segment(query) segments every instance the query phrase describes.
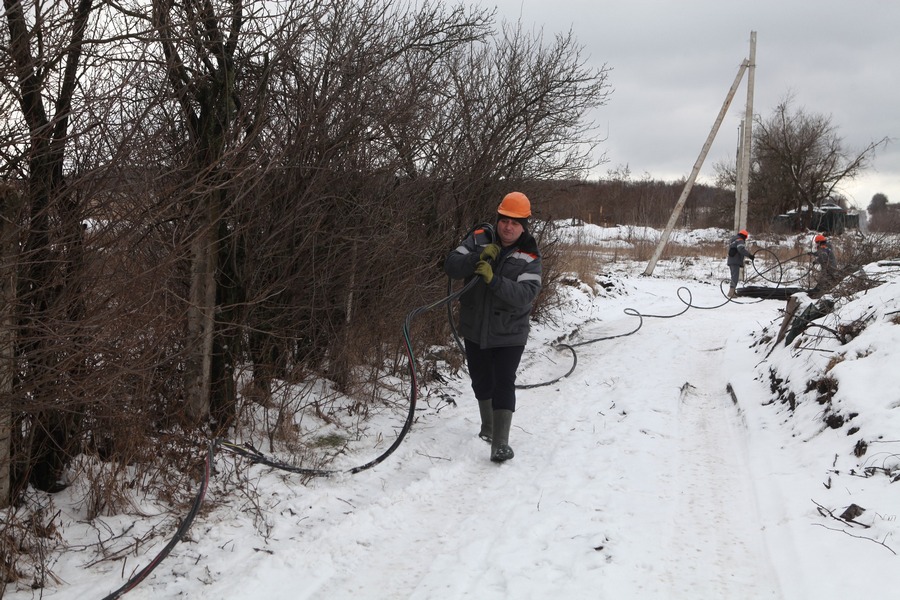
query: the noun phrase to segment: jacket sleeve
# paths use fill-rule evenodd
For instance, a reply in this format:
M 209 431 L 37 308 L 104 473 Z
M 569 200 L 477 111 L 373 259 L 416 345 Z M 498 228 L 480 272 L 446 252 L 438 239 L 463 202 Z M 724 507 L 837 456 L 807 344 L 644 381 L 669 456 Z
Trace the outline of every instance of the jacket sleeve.
M 453 279 L 463 279 L 472 275 L 476 264 L 480 258 L 480 254 L 477 249 L 473 235 L 469 235 L 461 242 L 459 246 L 450 252 L 445 259 L 444 264 L 444 272 Z
M 508 304 L 520 308 L 530 307 L 541 290 L 542 266 L 540 256 L 533 258 L 514 279 L 502 275 L 495 275 L 489 287 L 494 294 Z

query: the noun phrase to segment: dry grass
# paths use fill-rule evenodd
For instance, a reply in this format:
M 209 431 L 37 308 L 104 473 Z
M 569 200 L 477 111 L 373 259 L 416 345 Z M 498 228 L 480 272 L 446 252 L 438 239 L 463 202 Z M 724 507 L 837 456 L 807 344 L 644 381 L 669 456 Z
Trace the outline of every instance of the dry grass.
M 575 274 L 583 281 L 589 281 L 608 264 L 618 262 L 648 262 L 656 249 L 656 243 L 649 241 L 639 241 L 627 244 L 606 246 L 578 243 L 561 246 L 559 250 L 559 261 L 565 271 Z M 670 242 L 665 248 L 659 260 L 697 259 L 702 258 L 724 258 L 723 246 L 719 243 L 705 243 L 689 246 Z
M 598 248 L 594 246 L 574 245 L 561 247 L 559 258 L 560 265 L 564 265 L 564 271 L 575 274 L 581 281 L 590 282 L 599 273 L 603 264 L 607 262 L 605 254 Z
M 594 276 L 611 263 L 622 262 L 649 262 L 656 250 L 658 241 L 626 237 L 622 239 L 605 241 L 598 244 L 588 243 L 577 239 L 574 243 L 559 245 L 559 262 L 563 271 L 575 274 L 583 281 L 592 281 Z M 780 263 L 793 265 L 808 272 L 809 262 L 806 255 L 810 248 L 800 238 L 759 237 L 748 243 L 748 248 L 754 253 L 765 252 L 757 257 L 760 265 L 768 263 Z M 687 261 L 703 259 L 720 259 L 724 268 L 726 253 L 725 239 L 721 241 L 701 242 L 689 245 L 671 242 L 666 245 L 660 257 L 660 261 Z M 846 240 L 836 247 L 836 251 L 842 256 L 845 244 L 850 259 L 864 253 L 858 251 L 859 242 Z M 874 253 L 868 252 L 869 257 Z

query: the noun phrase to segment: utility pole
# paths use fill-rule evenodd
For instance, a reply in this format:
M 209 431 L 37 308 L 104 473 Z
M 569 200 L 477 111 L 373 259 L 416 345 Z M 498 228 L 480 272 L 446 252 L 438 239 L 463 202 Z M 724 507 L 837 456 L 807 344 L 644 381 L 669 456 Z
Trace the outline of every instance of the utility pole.
M 740 219 L 743 187 L 741 183 L 743 179 L 743 163 L 742 158 L 743 154 L 744 126 L 744 121 L 742 120 L 739 125 L 738 130 L 738 142 L 736 151 L 735 176 L 735 195 L 734 218 L 733 226 L 735 231 L 742 229 Z
M 741 163 L 738 172 L 740 176 L 740 186 L 736 230 L 745 229 L 747 224 L 749 195 L 749 178 L 751 151 L 752 132 L 754 87 L 756 60 L 756 32 L 751 30 L 749 64 L 747 75 L 747 96 L 744 120 L 741 135 Z
M 666 245 L 677 220 L 685 203 L 707 154 L 713 142 L 743 76 L 748 66 L 749 62 L 746 58 L 742 63 L 711 130 L 694 165 L 690 175 L 671 215 L 669 220 L 650 262 L 644 271 L 644 275 L 651 275 Z

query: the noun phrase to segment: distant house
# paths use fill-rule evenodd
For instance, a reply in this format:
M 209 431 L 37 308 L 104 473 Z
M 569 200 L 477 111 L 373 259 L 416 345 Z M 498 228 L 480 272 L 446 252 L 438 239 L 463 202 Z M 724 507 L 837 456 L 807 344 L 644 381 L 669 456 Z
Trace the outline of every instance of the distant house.
M 792 233 L 807 230 L 813 230 L 834 235 L 843 233 L 847 229 L 859 229 L 860 224 L 858 211 L 850 211 L 832 203 L 826 203 L 821 206 L 815 206 L 811 209 L 807 206 L 800 211 L 792 210 L 775 217 L 773 221 L 773 229 L 778 232 L 785 233 Z

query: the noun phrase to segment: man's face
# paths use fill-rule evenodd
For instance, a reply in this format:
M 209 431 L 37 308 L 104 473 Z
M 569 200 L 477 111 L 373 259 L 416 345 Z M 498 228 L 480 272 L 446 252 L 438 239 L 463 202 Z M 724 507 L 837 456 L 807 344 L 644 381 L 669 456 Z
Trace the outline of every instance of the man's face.
M 498 232 L 502 246 L 506 247 L 515 243 L 524 231 L 523 225 L 516 220 L 511 218 L 501 217 L 498 221 Z

